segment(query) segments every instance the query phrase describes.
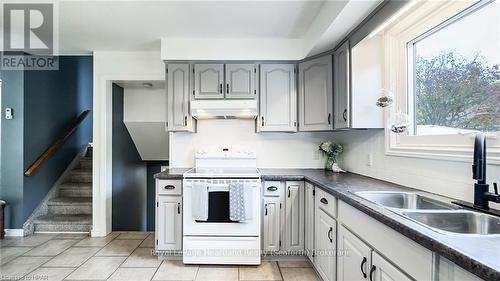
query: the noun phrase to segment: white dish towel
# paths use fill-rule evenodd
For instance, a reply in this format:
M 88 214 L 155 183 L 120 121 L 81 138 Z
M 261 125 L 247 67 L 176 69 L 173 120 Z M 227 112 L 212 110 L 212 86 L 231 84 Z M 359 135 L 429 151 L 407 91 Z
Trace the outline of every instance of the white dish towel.
M 208 186 L 204 183 L 196 182 L 192 184 L 192 200 L 191 204 L 192 212 L 192 216 L 194 220 L 203 221 L 207 221 L 208 217 Z
M 229 192 L 230 214 L 230 221 L 244 221 L 252 219 L 252 203 L 251 188 L 247 187 L 242 183 L 237 182 L 229 184 Z

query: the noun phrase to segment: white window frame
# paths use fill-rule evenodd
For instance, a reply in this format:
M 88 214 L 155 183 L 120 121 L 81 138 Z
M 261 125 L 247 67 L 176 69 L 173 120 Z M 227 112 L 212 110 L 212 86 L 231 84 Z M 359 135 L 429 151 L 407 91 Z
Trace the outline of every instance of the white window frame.
M 408 12 L 401 17 L 384 32 L 385 58 L 385 66 L 384 89 L 394 94 L 394 104 L 385 110 L 385 123 L 389 124 L 390 117 L 398 111 L 413 116 L 413 99 L 409 99 L 408 93 L 413 90 L 408 81 L 412 74 L 408 67 L 408 43 L 463 12 L 474 5 L 481 5 L 485 1 L 460 0 L 462 1 L 423 1 L 418 3 Z M 468 162 L 472 159 L 473 144 L 474 134 L 442 135 L 430 135 L 414 136 L 411 131 L 403 134 L 394 134 L 386 125 L 385 136 L 386 155 L 457 161 Z M 490 164 L 500 165 L 500 137 L 498 133 L 489 133 L 488 138 L 488 159 Z

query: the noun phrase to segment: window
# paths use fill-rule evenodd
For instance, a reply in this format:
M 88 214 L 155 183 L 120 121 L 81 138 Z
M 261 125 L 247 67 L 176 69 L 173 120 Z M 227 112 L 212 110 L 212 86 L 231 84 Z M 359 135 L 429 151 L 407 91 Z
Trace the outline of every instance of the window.
M 413 100 L 413 106 L 410 111 L 414 121 L 413 135 L 444 135 L 466 133 L 479 131 L 486 132 L 500 132 L 500 1 L 491 1 L 486 3 L 481 3 L 470 8 L 412 41 L 408 43 L 409 72 L 414 74 L 409 78 L 412 89 L 409 93 L 409 100 Z
M 410 8 L 383 30 L 385 63 L 384 72 L 384 90 L 394 95 L 394 104 L 386 110 L 387 127 L 386 132 L 386 154 L 391 155 L 462 161 L 470 162 L 474 134 L 479 131 L 488 133 L 488 157 L 491 164 L 500 164 L 500 0 L 464 0 L 462 1 L 418 1 Z M 413 126 L 405 133 L 397 134 L 390 131 L 391 123 L 399 113 L 407 114 L 413 121 Z

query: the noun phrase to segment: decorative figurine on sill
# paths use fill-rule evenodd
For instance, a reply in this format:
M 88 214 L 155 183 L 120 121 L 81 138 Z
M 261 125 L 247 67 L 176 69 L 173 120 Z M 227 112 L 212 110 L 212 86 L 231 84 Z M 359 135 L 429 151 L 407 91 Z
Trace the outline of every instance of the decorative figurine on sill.
M 343 148 L 341 144 L 335 143 L 328 141 L 320 144 L 319 149 L 324 153 L 327 158 L 327 160 L 325 164 L 325 169 L 327 170 L 331 170 L 334 172 L 340 173 L 341 172 L 345 172 L 344 170 L 339 167 L 337 162 L 338 158 L 339 155 L 343 152 Z

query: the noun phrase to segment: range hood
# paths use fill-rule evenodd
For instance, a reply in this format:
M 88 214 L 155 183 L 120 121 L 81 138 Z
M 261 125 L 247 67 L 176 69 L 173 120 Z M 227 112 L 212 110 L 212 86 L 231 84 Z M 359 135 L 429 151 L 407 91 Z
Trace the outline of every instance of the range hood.
M 257 109 L 257 100 L 233 100 L 225 99 L 223 100 L 194 100 L 190 102 L 191 112 L 192 117 L 199 120 L 204 119 L 255 119 L 258 114 Z

